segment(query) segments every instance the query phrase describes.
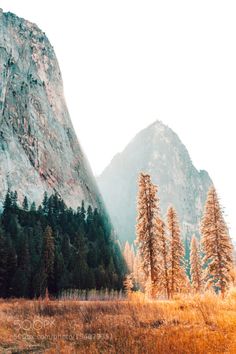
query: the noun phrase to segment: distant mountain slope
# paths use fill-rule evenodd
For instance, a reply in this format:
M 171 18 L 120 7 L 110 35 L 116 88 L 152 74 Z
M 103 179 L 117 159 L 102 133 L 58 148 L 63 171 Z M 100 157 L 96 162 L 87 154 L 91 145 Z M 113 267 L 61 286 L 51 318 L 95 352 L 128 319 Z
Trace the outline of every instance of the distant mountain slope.
M 79 144 L 70 119 L 64 98 L 61 74 L 54 51 L 45 34 L 35 25 L 10 13 L 4 13 L 0 9 L 0 204 L 2 201 L 8 188 L 18 190 L 20 201 L 26 194 L 28 199 L 37 203 L 41 202 L 45 190 L 49 193 L 56 192 L 64 199 L 68 206 L 77 207 L 84 199 L 86 204 L 90 204 L 94 207 L 100 206 L 101 201 L 97 186 L 86 158 Z
M 209 187 L 212 183 L 211 179 L 206 171 L 198 171 L 193 165 L 187 150 L 178 137 L 170 128 L 158 121 L 139 133 L 128 145 L 122 153 L 116 155 L 108 166 L 98 178 L 98 183 L 115 228 L 121 240 L 134 240 L 135 236 L 137 181 L 140 170 L 151 174 L 154 183 L 158 185 L 159 189 L 158 193 L 161 201 L 161 211 L 165 215 L 167 207 L 172 204 L 176 207 L 181 223 L 183 235 L 186 236 L 198 231 L 199 227 L 199 223 Z

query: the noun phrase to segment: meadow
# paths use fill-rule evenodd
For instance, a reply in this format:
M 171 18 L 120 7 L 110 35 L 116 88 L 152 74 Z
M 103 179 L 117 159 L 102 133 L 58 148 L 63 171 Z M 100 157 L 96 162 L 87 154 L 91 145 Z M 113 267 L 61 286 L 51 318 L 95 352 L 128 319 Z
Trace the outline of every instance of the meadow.
M 66 299 L 60 300 L 0 300 L 0 353 L 93 353 L 130 353 L 197 354 L 236 353 L 236 289 L 231 289 L 225 301 L 210 292 L 203 295 L 191 295 L 178 297 L 170 301 L 163 300 L 153 301 L 146 300 L 141 293 L 132 293 L 127 300 L 119 299 L 86 301 Z

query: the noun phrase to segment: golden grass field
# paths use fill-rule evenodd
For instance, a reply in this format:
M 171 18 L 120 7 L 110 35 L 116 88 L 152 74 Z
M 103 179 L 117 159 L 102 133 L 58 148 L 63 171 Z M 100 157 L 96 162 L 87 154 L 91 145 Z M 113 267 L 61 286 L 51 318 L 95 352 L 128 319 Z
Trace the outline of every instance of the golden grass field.
M 35 300 L 12 300 L 8 301 L 0 300 L 0 353 L 93 353 L 117 353 L 128 354 L 133 353 L 196 354 L 236 353 L 236 291 L 234 288 L 223 302 L 219 297 L 209 293 L 201 296 L 192 296 L 177 298 L 172 301 L 148 301 L 144 299 L 142 294 L 131 294 L 129 301 L 79 301 L 65 300 L 61 301 Z

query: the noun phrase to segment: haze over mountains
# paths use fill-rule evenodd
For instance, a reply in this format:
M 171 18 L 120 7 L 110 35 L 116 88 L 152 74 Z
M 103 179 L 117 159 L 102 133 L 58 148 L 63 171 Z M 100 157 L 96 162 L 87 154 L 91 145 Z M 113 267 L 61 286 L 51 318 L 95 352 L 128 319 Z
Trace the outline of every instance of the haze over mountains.
M 25 194 L 30 201 L 35 201 L 38 205 L 42 200 L 43 194 L 46 190 L 49 194 L 56 192 L 62 197 L 68 206 L 77 207 L 83 200 L 94 207 L 100 206 L 101 201 L 97 186 L 86 158 L 79 144 L 70 119 L 64 98 L 61 74 L 54 51 L 45 34 L 35 25 L 10 13 L 4 13 L 0 9 L 0 202 L 4 198 L 8 188 L 18 191 L 20 202 Z
M 76 208 L 83 200 L 94 207 L 101 206 L 102 200 L 88 162 L 79 144 L 70 119 L 64 98 L 61 74 L 54 51 L 45 34 L 35 25 L 10 13 L 0 11 L 1 30 L 0 35 L 0 152 L 0 202 L 2 202 L 8 188 L 18 191 L 20 201 L 25 194 L 31 202 L 41 203 L 44 191 L 50 193 L 57 192 L 65 201 L 67 205 Z M 186 149 L 174 132 L 160 122 L 156 122 L 138 134 L 122 153 L 116 156 L 98 179 L 99 185 L 114 225 L 121 240 L 133 240 L 135 232 L 137 178 L 140 170 L 151 174 L 154 182 L 159 185 L 162 212 L 164 215 L 169 204 L 173 203 L 179 214 L 184 234 L 197 233 L 200 219 L 208 188 L 212 182 L 206 171 L 197 171 L 193 165 Z
M 152 176 L 153 182 L 159 186 L 158 194 L 160 198 L 161 211 L 164 216 L 169 205 L 174 205 L 177 210 L 181 224 L 183 237 L 191 236 L 194 233 L 198 234 L 199 228 L 199 224 L 207 194 L 208 188 L 213 184 L 207 172 L 202 170 L 198 171 L 193 165 L 191 159 L 187 150 L 178 137 L 170 128 L 166 126 L 160 121 L 157 121 L 140 132 L 127 146 L 124 151 L 116 155 L 108 166 L 98 178 L 98 183 L 115 228 L 119 236 L 122 241 L 128 240 L 132 242 L 135 237 L 136 209 L 137 183 L 138 176 L 141 171 L 148 173 Z

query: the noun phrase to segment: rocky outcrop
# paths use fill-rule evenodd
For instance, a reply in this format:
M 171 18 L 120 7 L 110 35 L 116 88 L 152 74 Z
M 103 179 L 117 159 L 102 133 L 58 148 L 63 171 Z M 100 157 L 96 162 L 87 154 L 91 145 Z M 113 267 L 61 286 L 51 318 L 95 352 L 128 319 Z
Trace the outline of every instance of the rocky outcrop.
M 68 112 L 64 98 L 61 74 L 54 51 L 45 34 L 35 25 L 10 13 L 4 13 L 0 10 L 0 201 L 2 201 L 8 188 L 18 191 L 20 200 L 25 195 L 32 201 L 41 202 L 45 190 L 49 193 L 57 192 L 64 199 L 68 206 L 77 207 L 83 200 L 95 207 L 99 206 L 101 201 L 97 186 L 86 158 L 77 140 Z
M 141 171 L 151 174 L 153 182 L 159 186 L 158 192 L 161 202 L 161 211 L 164 216 L 168 207 L 171 203 L 176 207 L 181 223 L 183 236 L 186 237 L 198 232 L 204 204 L 206 199 L 208 189 L 212 182 L 206 171 L 198 171 L 193 165 L 187 150 L 178 137 L 172 130 L 158 121 L 153 124 L 139 133 L 130 143 L 122 153 L 116 155 L 111 162 L 98 179 L 99 186 L 112 220 L 114 226 L 121 240 L 128 240 L 133 241 L 135 236 L 137 181 L 138 176 Z

